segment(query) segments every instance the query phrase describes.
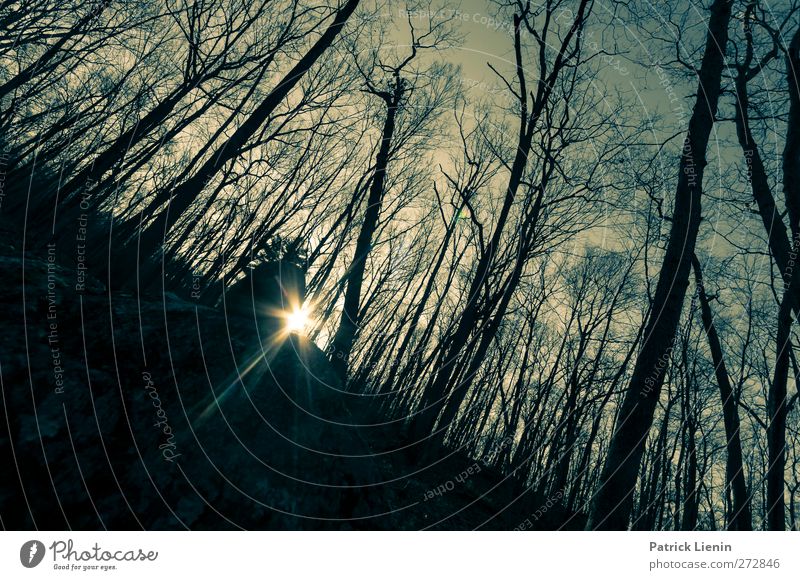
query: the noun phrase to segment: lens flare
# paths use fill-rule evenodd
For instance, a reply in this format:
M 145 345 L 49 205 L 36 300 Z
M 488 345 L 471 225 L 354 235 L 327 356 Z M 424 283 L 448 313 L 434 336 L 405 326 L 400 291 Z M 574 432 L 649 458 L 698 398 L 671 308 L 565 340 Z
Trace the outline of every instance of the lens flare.
M 286 314 L 286 330 L 290 333 L 294 333 L 304 335 L 307 331 L 310 324 L 310 316 L 307 308 L 304 304 L 303 306 L 294 308 Z

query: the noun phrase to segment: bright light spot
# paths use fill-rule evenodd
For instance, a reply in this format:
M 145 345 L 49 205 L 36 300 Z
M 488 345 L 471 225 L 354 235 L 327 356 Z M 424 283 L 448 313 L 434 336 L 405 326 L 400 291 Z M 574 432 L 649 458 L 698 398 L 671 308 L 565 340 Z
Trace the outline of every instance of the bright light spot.
M 307 308 L 305 305 L 301 307 L 296 307 L 290 312 L 286 313 L 286 331 L 290 333 L 305 334 L 310 324 L 310 316 Z

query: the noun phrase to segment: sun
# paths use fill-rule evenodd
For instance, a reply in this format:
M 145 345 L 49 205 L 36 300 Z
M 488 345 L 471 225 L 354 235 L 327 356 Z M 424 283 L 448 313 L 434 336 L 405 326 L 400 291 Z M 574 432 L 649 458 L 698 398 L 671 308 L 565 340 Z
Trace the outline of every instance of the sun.
M 286 323 L 286 332 L 304 335 L 306 333 L 311 321 L 308 309 L 305 305 L 299 307 L 295 307 L 285 315 Z

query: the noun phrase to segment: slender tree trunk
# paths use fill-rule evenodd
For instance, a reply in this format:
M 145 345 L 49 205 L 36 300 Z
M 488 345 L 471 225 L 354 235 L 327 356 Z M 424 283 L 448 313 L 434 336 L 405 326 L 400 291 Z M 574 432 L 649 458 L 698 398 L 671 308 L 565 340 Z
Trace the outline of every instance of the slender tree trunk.
M 747 89 L 747 81 L 742 71 L 736 78 L 736 93 L 737 101 L 735 119 L 738 139 L 748 168 L 753 196 L 766 232 L 771 253 L 781 273 L 785 274 L 790 260 L 791 246 L 784 222 L 776 206 L 762 158 L 751 131 L 748 118 L 749 100 Z
M 697 448 L 696 441 L 696 425 L 689 392 L 686 392 L 685 410 L 686 417 L 685 426 L 685 441 L 686 457 L 684 483 L 685 497 L 681 525 L 682 530 L 690 531 L 695 529 L 697 523 L 699 503 L 698 486 Z M 688 390 L 692 389 L 689 382 L 692 378 L 688 378 L 686 386 Z
M 722 403 L 723 417 L 726 434 L 727 461 L 726 468 L 726 486 L 731 490 L 733 501 L 727 520 L 729 530 L 746 531 L 752 530 L 752 521 L 750 499 L 745 480 L 740 432 L 740 423 L 736 398 L 731 385 L 718 334 L 714 322 L 713 316 L 703 282 L 701 267 L 697 258 L 693 255 L 693 266 L 701 311 L 701 317 L 708 341 Z
M 467 295 L 467 307 L 459 318 L 455 331 L 448 337 L 439 357 L 434 375 L 424 389 L 422 400 L 423 407 L 414 419 L 412 428 L 415 438 L 422 439 L 432 432 L 439 416 L 446 404 L 447 392 L 458 360 L 477 325 L 482 307 L 481 290 L 492 263 L 519 187 L 527 161 L 532 138 L 532 133 L 535 117 L 531 117 L 531 122 L 521 128 L 520 138 L 511 171 L 504 201 L 492 239 L 479 261 Z
M 767 396 L 768 423 L 767 428 L 768 454 L 767 489 L 767 523 L 770 530 L 781 531 L 785 529 L 785 485 L 787 398 L 788 371 L 790 367 L 792 311 L 800 311 L 800 277 L 792 256 L 784 274 L 785 290 L 779 309 L 776 345 L 776 358 L 773 382 Z M 800 186 L 797 182 L 798 176 L 797 164 L 800 159 L 800 130 L 797 126 L 800 121 L 800 88 L 798 84 L 800 73 L 800 29 L 793 36 L 787 59 L 787 76 L 790 99 L 790 106 L 783 162 L 783 185 L 791 229 L 796 240 L 800 233 Z
M 785 480 L 786 446 L 787 392 L 788 373 L 790 364 L 792 311 L 797 305 L 795 297 L 800 289 L 800 276 L 795 274 L 781 301 L 778 314 L 776 348 L 776 357 L 773 380 L 767 395 L 767 409 L 768 413 L 767 432 L 768 453 L 766 509 L 768 528 L 773 531 L 781 531 L 785 529 Z
M 773 530 L 783 530 L 785 526 L 785 504 L 784 493 L 786 405 L 788 374 L 791 351 L 790 337 L 793 312 L 800 313 L 800 301 L 797 296 L 800 286 L 795 276 L 798 241 L 800 234 L 800 119 L 800 28 L 793 35 L 786 59 L 788 92 L 790 105 L 783 159 L 783 187 L 792 238 L 790 243 L 782 217 L 777 210 L 763 163 L 750 128 L 748 117 L 749 101 L 746 84 L 759 69 L 749 69 L 753 56 L 751 34 L 747 29 L 748 41 L 745 64 L 740 66 L 736 79 L 736 124 L 738 139 L 747 163 L 754 197 L 769 239 L 770 250 L 782 275 L 785 291 L 779 307 L 774 378 L 767 396 L 768 418 L 767 428 L 768 454 L 766 511 L 768 527 Z
M 509 177 L 503 202 L 494 229 L 487 246 L 483 249 L 467 293 L 467 306 L 459 317 L 455 330 L 445 338 L 433 372 L 423 391 L 420 408 L 413 419 L 411 427 L 413 438 L 422 440 L 432 433 L 441 415 L 441 422 L 445 424 L 454 416 L 467 388 L 462 388 L 460 394 L 452 396 L 451 390 L 459 363 L 466 347 L 472 342 L 475 328 L 487 312 L 484 286 L 501 246 L 501 241 L 527 165 L 534 133 L 540 118 L 551 97 L 553 88 L 569 54 L 568 47 L 573 37 L 582 33 L 589 8 L 588 1 L 584 0 L 579 5 L 572 27 L 562 42 L 550 74 L 540 80 L 528 114 L 528 99 L 520 38 L 521 16 L 514 14 L 514 43 L 520 102 L 519 123 L 516 152 L 509 172 Z M 501 322 L 497 318 L 486 327 L 485 332 L 494 333 L 493 328 Z M 519 251 L 524 251 L 524 242 L 520 241 Z M 469 377 L 473 369 L 469 369 L 465 375 Z M 543 68 L 539 74 L 546 75 Z M 485 341 L 479 348 L 484 349 Z M 478 360 L 473 357 L 470 362 Z
M 387 103 L 387 112 L 382 131 L 381 143 L 376 158 L 375 169 L 370 188 L 365 216 L 358 235 L 353 260 L 346 275 L 346 287 L 341 319 L 332 343 L 331 361 L 336 372 L 343 381 L 347 378 L 350 354 L 357 334 L 359 321 L 361 315 L 361 294 L 367 259 L 370 252 L 375 231 L 377 227 L 384 196 L 386 175 L 396 124 L 396 117 L 403 91 L 401 82 L 398 78 L 393 96 Z
M 440 424 L 443 428 L 432 438 L 434 442 L 443 443 L 446 428 L 455 418 L 474 379 L 484 361 L 486 354 L 498 331 L 512 297 L 521 277 L 525 262 L 526 249 L 521 248 L 515 263 L 514 269 L 505 283 L 498 304 L 491 304 L 492 316 L 488 322 L 480 331 L 480 340 L 474 353 L 466 359 L 468 363 L 464 374 L 449 375 L 449 382 L 445 384 L 445 392 L 449 392 L 449 397 L 441 401 Z M 463 345 L 456 353 L 463 353 Z
M 578 419 L 577 398 L 579 387 L 577 383 L 577 368 L 578 360 L 576 360 L 572 378 L 568 387 L 569 391 L 565 406 L 563 410 L 559 428 L 563 435 L 558 438 L 560 444 L 555 452 L 556 456 L 551 488 L 551 495 L 561 491 L 565 496 L 568 483 L 572 457 L 577 437 L 577 425 Z
M 395 362 L 392 366 L 389 376 L 383 383 L 383 390 L 392 388 L 400 368 L 399 362 L 405 359 L 405 354 L 417 328 L 420 320 L 431 295 L 439 272 L 446 256 L 450 241 L 456 229 L 458 218 L 458 212 L 463 206 L 462 204 L 454 214 L 451 224 L 447 228 L 435 262 L 428 275 L 428 279 L 421 296 L 419 305 L 416 308 L 402 342 L 397 351 Z
M 665 359 L 671 351 L 689 280 L 689 271 L 699 228 L 702 179 L 706 160 L 705 155 L 718 104 L 732 0 L 715 0 L 711 8 L 704 56 L 699 73 L 699 86 L 681 158 L 671 232 L 646 328 L 643 347 L 637 359 L 630 385 L 623 402 L 587 524 L 588 529 L 627 529 L 630 517 L 638 469 L 666 371 Z

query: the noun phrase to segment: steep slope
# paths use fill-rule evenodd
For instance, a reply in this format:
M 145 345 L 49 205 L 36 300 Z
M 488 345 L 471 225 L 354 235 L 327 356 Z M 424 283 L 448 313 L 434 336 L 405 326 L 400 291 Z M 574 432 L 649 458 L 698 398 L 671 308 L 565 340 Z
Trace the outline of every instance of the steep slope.
M 3 466 L 0 495 L 2 526 L 12 529 L 239 529 L 470 529 L 479 527 L 509 529 L 520 526 L 543 502 L 532 492 L 516 497 L 511 480 L 463 454 L 442 451 L 442 459 L 429 465 L 417 464 L 413 448 L 407 448 L 397 423 L 381 423 L 369 399 L 344 392 L 324 354 L 312 343 L 260 320 L 231 316 L 169 295 L 138 299 L 128 294 L 110 294 L 87 274 L 62 269 L 52 259 L 1 257 L 0 266 L 6 274 L 0 284 L 2 415 L 8 426 L 0 431 Z M 541 520 L 536 527 L 557 527 L 565 518 L 560 513 L 557 521 Z

